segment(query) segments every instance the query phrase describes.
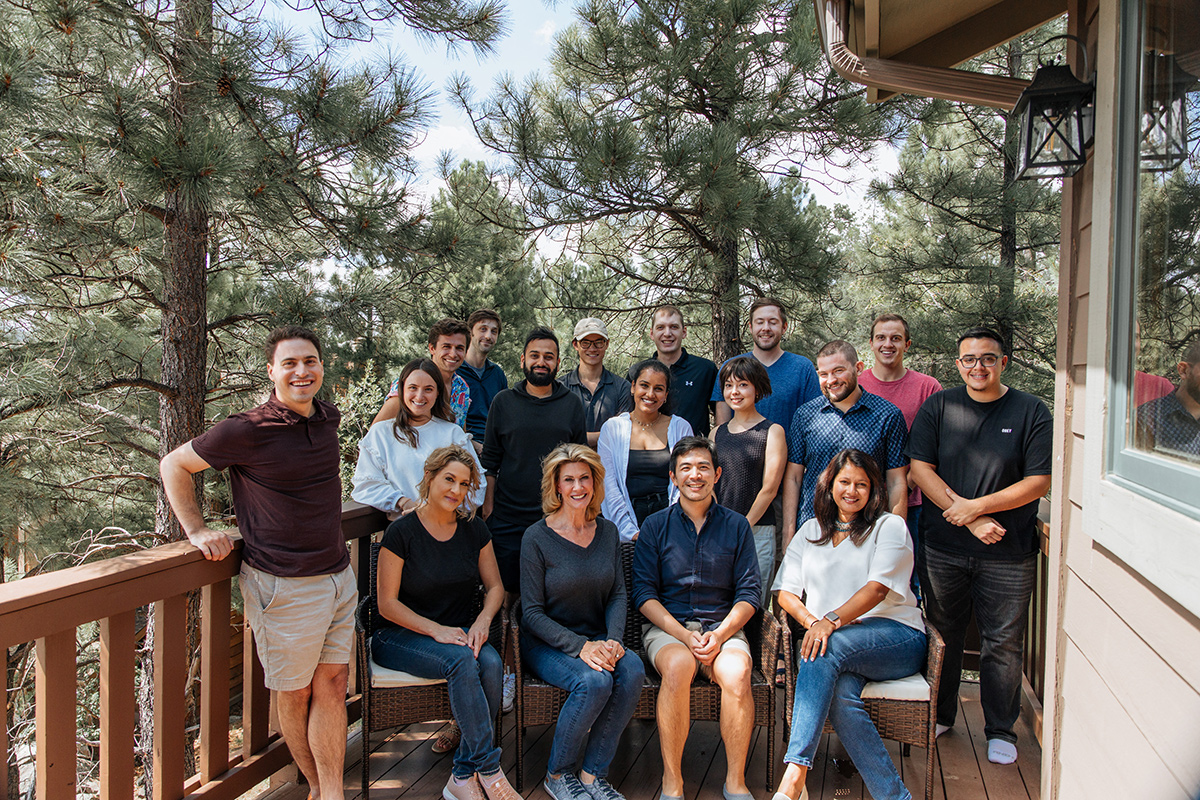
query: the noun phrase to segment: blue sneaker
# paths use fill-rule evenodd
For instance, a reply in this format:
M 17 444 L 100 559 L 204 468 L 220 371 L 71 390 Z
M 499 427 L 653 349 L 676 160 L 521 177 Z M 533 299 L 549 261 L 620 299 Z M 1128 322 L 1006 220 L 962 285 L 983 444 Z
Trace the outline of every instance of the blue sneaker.
M 546 790 L 554 800 L 593 800 L 591 796 L 576 775 L 569 773 L 564 773 L 556 779 L 547 774 L 544 784 Z
M 593 800 L 626 800 L 626 798 L 611 785 L 608 781 L 603 778 L 595 778 L 593 784 L 582 784 L 584 788 Z

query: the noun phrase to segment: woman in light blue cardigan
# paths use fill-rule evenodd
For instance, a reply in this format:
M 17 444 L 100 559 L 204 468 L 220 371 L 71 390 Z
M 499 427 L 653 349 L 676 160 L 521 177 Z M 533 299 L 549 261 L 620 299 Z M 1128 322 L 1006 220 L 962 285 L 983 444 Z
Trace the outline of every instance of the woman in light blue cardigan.
M 604 517 L 617 525 L 622 541 L 634 541 L 645 517 L 677 501 L 678 491 L 669 478 L 669 454 L 676 441 L 693 434 L 691 426 L 683 417 L 661 413 L 670 389 L 671 377 L 669 368 L 654 358 L 635 364 L 631 391 L 634 401 L 634 410 L 610 418 L 601 428 L 597 449 L 605 469 L 605 493 L 602 508 Z

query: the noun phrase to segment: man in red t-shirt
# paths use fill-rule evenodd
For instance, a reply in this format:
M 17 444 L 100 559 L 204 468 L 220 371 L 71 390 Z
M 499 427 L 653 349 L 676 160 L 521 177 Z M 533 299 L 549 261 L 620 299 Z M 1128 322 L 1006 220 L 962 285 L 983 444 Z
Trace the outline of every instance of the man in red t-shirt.
M 209 528 L 195 498 L 192 475 L 210 468 L 228 470 L 238 526 L 243 542 L 239 579 L 245 610 L 264 669 L 266 686 L 276 692 L 281 730 L 294 759 L 307 780 L 314 800 L 344 799 L 343 778 L 347 723 L 345 701 L 357 590 L 340 524 L 341 492 L 337 430 L 341 415 L 333 404 L 314 399 L 324 380 L 320 346 L 315 333 L 290 325 L 270 332 L 265 349 L 273 392 L 263 405 L 231 416 L 165 456 L 159 466 L 167 498 L 189 540 L 210 560 L 221 560 L 232 552 L 233 542 L 226 532 Z
M 871 368 L 862 372 L 857 380 L 864 389 L 889 401 L 899 408 L 910 431 L 919 408 L 926 399 L 943 388 L 936 378 L 904 367 L 904 356 L 911 344 L 908 322 L 898 314 L 887 313 L 877 317 L 871 326 L 870 345 L 875 360 Z M 915 552 L 918 541 L 918 525 L 923 499 L 920 489 L 914 484 L 910 471 L 907 522 Z M 913 573 L 913 587 L 917 587 L 917 575 Z

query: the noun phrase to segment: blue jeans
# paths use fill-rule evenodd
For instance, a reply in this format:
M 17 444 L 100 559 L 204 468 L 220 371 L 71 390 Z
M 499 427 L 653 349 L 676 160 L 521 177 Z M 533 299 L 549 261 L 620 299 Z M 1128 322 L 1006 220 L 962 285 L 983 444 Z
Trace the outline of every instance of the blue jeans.
M 485 643 L 476 659 L 470 647 L 439 643 L 431 637 L 405 628 L 391 626 L 375 631 L 372 641 L 372 654 L 377 663 L 390 669 L 404 671 L 420 677 L 447 680 L 451 710 L 462 733 L 461 742 L 454 755 L 452 773 L 456 778 L 465 779 L 475 773 L 492 774 L 500 768 L 501 749 L 495 744 L 494 721 L 500 706 L 502 686 L 502 662 L 494 647 Z
M 785 762 L 811 768 L 827 716 L 858 770 L 870 795 L 877 800 L 909 800 L 912 796 L 904 785 L 878 732 L 867 712 L 860 693 L 867 682 L 898 679 L 919 672 L 925 661 L 926 633 L 890 619 L 868 618 L 839 629 L 830 636 L 826 655 L 807 661 L 797 660 L 797 680 L 791 730 Z
M 952 725 L 956 718 L 965 633 L 973 608 L 981 639 L 980 670 L 980 699 L 985 723 L 984 732 L 988 739 L 1001 739 L 1015 744 L 1017 740 L 1013 728 L 1019 715 L 1023 649 L 1030 602 L 1036 577 L 1036 554 L 1020 561 L 976 558 L 923 547 L 918 560 L 927 618 L 944 636 L 946 649 L 938 699 L 937 720 L 939 724 Z
M 621 736 L 633 714 L 642 690 L 645 672 L 641 658 L 633 651 L 626 651 L 613 672 L 594 670 L 577 657 L 570 656 L 532 636 L 521 635 L 522 658 L 533 673 L 548 683 L 570 692 L 560 711 L 546 772 L 556 775 L 581 769 L 597 777 L 606 777 Z

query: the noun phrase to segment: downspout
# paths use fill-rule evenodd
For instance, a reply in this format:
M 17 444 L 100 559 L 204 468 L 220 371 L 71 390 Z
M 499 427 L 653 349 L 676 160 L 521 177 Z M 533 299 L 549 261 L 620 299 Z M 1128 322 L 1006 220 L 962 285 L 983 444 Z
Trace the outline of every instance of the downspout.
M 1030 81 L 949 68 L 915 65 L 892 60 L 858 56 L 848 47 L 851 0 L 813 0 L 821 36 L 826 45 L 827 57 L 835 72 L 844 79 L 871 88 L 985 106 L 1010 111 Z

